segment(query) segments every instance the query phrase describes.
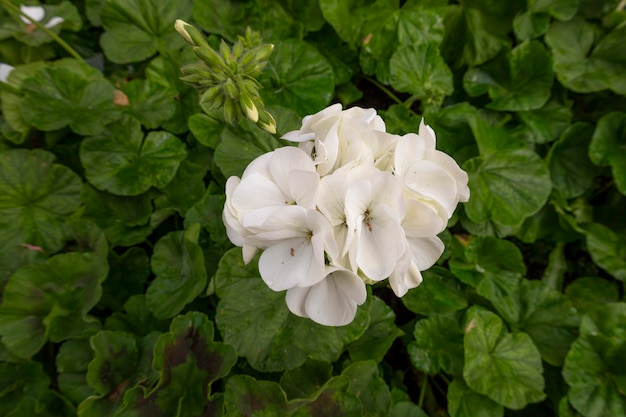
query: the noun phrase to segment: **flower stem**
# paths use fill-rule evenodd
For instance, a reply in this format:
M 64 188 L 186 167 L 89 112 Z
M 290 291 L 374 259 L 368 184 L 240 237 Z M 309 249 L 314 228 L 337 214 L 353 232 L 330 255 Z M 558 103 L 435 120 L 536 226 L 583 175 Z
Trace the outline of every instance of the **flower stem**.
M 61 38 L 42 24 L 26 14 L 22 13 L 20 9 L 8 0 L 0 0 L 0 3 L 6 7 L 7 9 L 16 14 L 24 17 L 28 20 L 40 30 L 47 34 L 73 57 L 81 61 L 85 62 L 83 58 L 68 44 Z
M 416 99 L 412 97 L 406 102 L 404 102 L 400 99 L 389 89 L 386 86 L 379 82 L 374 78 L 366 75 L 362 75 L 362 77 L 374 85 L 382 91 L 395 102 L 400 105 L 406 107 L 413 116 L 419 117 L 419 115 L 410 108 L 411 104 Z
M 422 384 L 419 398 L 419 402 L 418 404 L 420 408 L 423 408 L 424 399 L 425 399 L 426 390 L 428 383 L 428 375 L 424 373 L 424 378 Z

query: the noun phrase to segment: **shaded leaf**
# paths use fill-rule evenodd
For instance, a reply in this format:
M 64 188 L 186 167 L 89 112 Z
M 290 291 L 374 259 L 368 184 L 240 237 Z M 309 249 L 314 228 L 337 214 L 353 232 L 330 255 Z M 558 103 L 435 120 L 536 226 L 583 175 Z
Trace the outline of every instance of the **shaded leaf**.
M 146 303 L 155 316 L 162 319 L 172 317 L 180 312 L 184 306 L 196 298 L 206 286 L 207 278 L 202 250 L 197 243 L 200 230 L 200 225 L 196 223 L 191 225 L 186 231 L 172 232 L 160 239 L 155 246 L 153 255 L 151 259 L 151 266 L 156 278 L 151 283 L 146 292 Z
M 328 327 L 320 325 L 308 319 L 298 317 L 290 313 L 286 306 L 283 293 L 277 293 L 270 290 L 260 278 L 254 261 L 244 266 L 240 248 L 233 248 L 222 257 L 215 277 L 216 291 L 220 300 L 217 307 L 216 322 L 225 341 L 234 346 L 240 356 L 244 356 L 254 368 L 263 371 L 278 371 L 298 367 L 308 358 L 329 361 L 336 361 L 346 344 L 358 339 L 365 331 L 369 323 L 369 305 L 360 306 L 353 322 L 349 325 L 341 327 Z
M 172 29 L 173 23 L 178 18 L 186 20 L 191 16 L 192 1 L 186 0 L 172 2 L 165 0 L 105 0 L 100 12 L 100 19 L 105 31 L 100 39 L 100 43 L 108 59 L 117 63 L 139 62 L 159 52 L 177 49 L 184 45 L 185 40 Z
M 137 195 L 146 191 L 151 187 L 163 188 L 172 180 L 180 163 L 187 155 L 184 144 L 170 133 L 163 131 L 150 132 L 144 137 L 139 122 L 132 118 L 125 118 L 122 123 L 110 125 L 102 135 L 88 138 L 82 142 L 80 150 L 81 162 L 85 168 L 85 174 L 90 183 L 99 189 L 125 196 Z
M 626 113 L 616 112 L 612 112 L 599 119 L 596 129 L 593 133 L 593 135 L 589 149 L 589 156 L 596 165 L 605 166 L 611 166 L 613 177 L 618 189 L 622 194 L 626 195 Z
M 21 112 L 25 121 L 41 130 L 48 131 L 56 130 L 68 126 L 75 132 L 82 135 L 95 135 L 101 133 L 107 124 L 119 119 L 121 113 L 113 102 L 114 86 L 105 79 L 99 71 L 71 58 L 66 58 L 54 62 L 40 69 L 33 75 L 22 82 L 21 89 L 24 94 L 24 98 L 20 103 Z
M 451 417 L 473 417 L 477 415 L 485 417 L 500 417 L 504 415 L 504 411 L 503 406 L 484 395 L 478 393 L 469 388 L 462 378 L 455 378 L 448 387 L 447 397 L 448 403 L 448 411 Z
M 435 267 L 423 272 L 423 282 L 417 287 L 411 290 L 401 299 L 403 304 L 410 310 L 416 313 L 425 315 L 438 314 L 443 314 L 463 309 L 467 306 L 467 296 L 463 287 L 458 281 L 450 272 L 443 268 L 438 267 Z
M 141 122 L 141 124 L 150 129 L 155 129 L 170 118 L 174 116 L 176 109 L 175 102 L 176 90 L 165 89 L 154 81 L 137 79 L 123 84 L 119 87 L 127 97 L 130 104 L 125 109 L 127 112 Z
M 611 229 L 599 223 L 592 223 L 584 226 L 584 230 L 586 238 L 587 248 L 594 262 L 616 278 L 622 281 L 626 281 L 626 237 Z
M 443 371 L 452 375 L 461 375 L 463 371 L 463 332 L 456 316 L 452 315 L 435 314 L 425 319 L 421 319 L 416 322 L 413 335 L 415 340 L 408 344 L 408 352 L 412 363 L 417 369 L 430 375 L 434 375 Z
M 524 333 L 508 333 L 499 317 L 493 313 L 483 310 L 479 307 L 473 305 L 468 312 L 464 338 L 465 352 L 465 363 L 463 375 L 468 386 L 477 392 L 486 395 L 493 400 L 509 408 L 516 409 L 524 408 L 527 404 L 540 401 L 545 398 L 541 359 L 539 352 L 532 342 L 529 336 Z

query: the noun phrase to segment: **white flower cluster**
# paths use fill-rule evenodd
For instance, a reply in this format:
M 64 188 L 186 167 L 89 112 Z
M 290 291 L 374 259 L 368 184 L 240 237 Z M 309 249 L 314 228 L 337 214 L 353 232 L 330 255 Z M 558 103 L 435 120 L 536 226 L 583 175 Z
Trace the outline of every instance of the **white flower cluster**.
M 391 287 L 399 298 L 423 281 L 420 272 L 432 266 L 443 252 L 444 245 L 437 235 L 444 230 L 458 203 L 469 200 L 468 175 L 447 155 L 435 149 L 435 135 L 432 129 L 421 123 L 418 134 L 394 135 L 386 132 L 384 123 L 374 109 L 351 108 L 344 110 L 337 104 L 304 118 L 300 129 L 286 134 L 283 139 L 300 143 L 298 147 L 284 147 L 257 157 L 246 169 L 241 178 L 231 176 L 226 183 L 226 201 L 223 218 L 230 241 L 243 248 L 244 261 L 248 263 L 259 249 L 263 250 L 258 264 L 261 278 L 274 291 L 286 291 L 286 304 L 294 314 L 331 326 L 346 325 L 354 319 L 357 307 L 366 300 L 366 283 L 376 283 L 388 278 Z

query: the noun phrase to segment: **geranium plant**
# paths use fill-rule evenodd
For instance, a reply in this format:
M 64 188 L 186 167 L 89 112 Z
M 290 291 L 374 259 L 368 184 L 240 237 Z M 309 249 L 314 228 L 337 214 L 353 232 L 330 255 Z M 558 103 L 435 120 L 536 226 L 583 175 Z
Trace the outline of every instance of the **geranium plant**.
M 271 416 L 626 417 L 626 305 L 623 292 L 626 275 L 626 177 L 624 151 L 626 124 L 626 2 L 618 0 L 378 0 L 356 1 L 316 0 L 0 0 L 0 415 L 10 417 Z

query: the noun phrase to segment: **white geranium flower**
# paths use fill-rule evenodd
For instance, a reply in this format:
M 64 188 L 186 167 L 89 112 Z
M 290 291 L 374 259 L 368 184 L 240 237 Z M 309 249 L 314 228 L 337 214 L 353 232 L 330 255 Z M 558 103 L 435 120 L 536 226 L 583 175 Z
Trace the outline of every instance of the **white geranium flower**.
M 21 5 L 20 9 L 23 14 L 38 22 L 44 21 L 45 16 L 45 9 L 40 6 L 27 6 Z M 56 16 L 50 19 L 44 26 L 47 28 L 51 28 L 63 22 L 64 18 Z M 20 16 L 20 18 L 24 23 L 29 24 L 32 22 L 24 16 Z
M 349 254 L 351 265 L 358 267 L 369 280 L 380 281 L 388 277 L 394 269 L 396 262 L 404 252 L 406 247 L 404 232 L 401 226 L 401 221 L 406 213 L 400 185 L 391 174 L 369 167 L 358 166 L 349 172 L 350 185 L 346 193 L 345 202 L 346 219 L 349 229 L 354 231 Z
M 301 317 L 310 318 L 317 323 L 329 326 L 342 326 L 351 323 L 356 315 L 357 307 L 365 302 L 367 294 L 364 282 L 354 273 L 346 269 L 335 266 L 327 266 L 325 279 L 310 287 L 295 287 L 287 290 L 286 303 L 291 312 Z
M 377 141 L 376 132 L 385 132 L 385 126 L 383 121 L 374 109 L 364 109 L 356 107 L 342 111 L 341 104 L 335 104 L 318 113 L 304 118 L 301 129 L 287 133 L 282 137 L 284 139 L 300 143 L 300 148 L 312 155 L 317 166 L 317 170 L 320 175 L 328 174 L 347 163 L 359 159 L 370 160 L 376 157 L 367 143 L 371 141 Z
M 266 248 L 259 259 L 259 271 L 262 278 L 273 291 L 280 291 L 295 287 L 306 287 L 314 285 L 321 281 L 325 275 L 325 262 L 324 253 L 336 254 L 337 248 L 329 223 L 321 213 L 315 210 L 310 210 L 294 205 L 291 210 L 284 210 L 276 213 L 266 221 L 263 227 L 264 232 L 255 234 L 248 239 L 254 246 Z
M 8 78 L 10 74 L 14 69 L 14 67 L 10 65 L 4 63 L 0 63 L 0 81 L 4 83 L 8 83 Z

